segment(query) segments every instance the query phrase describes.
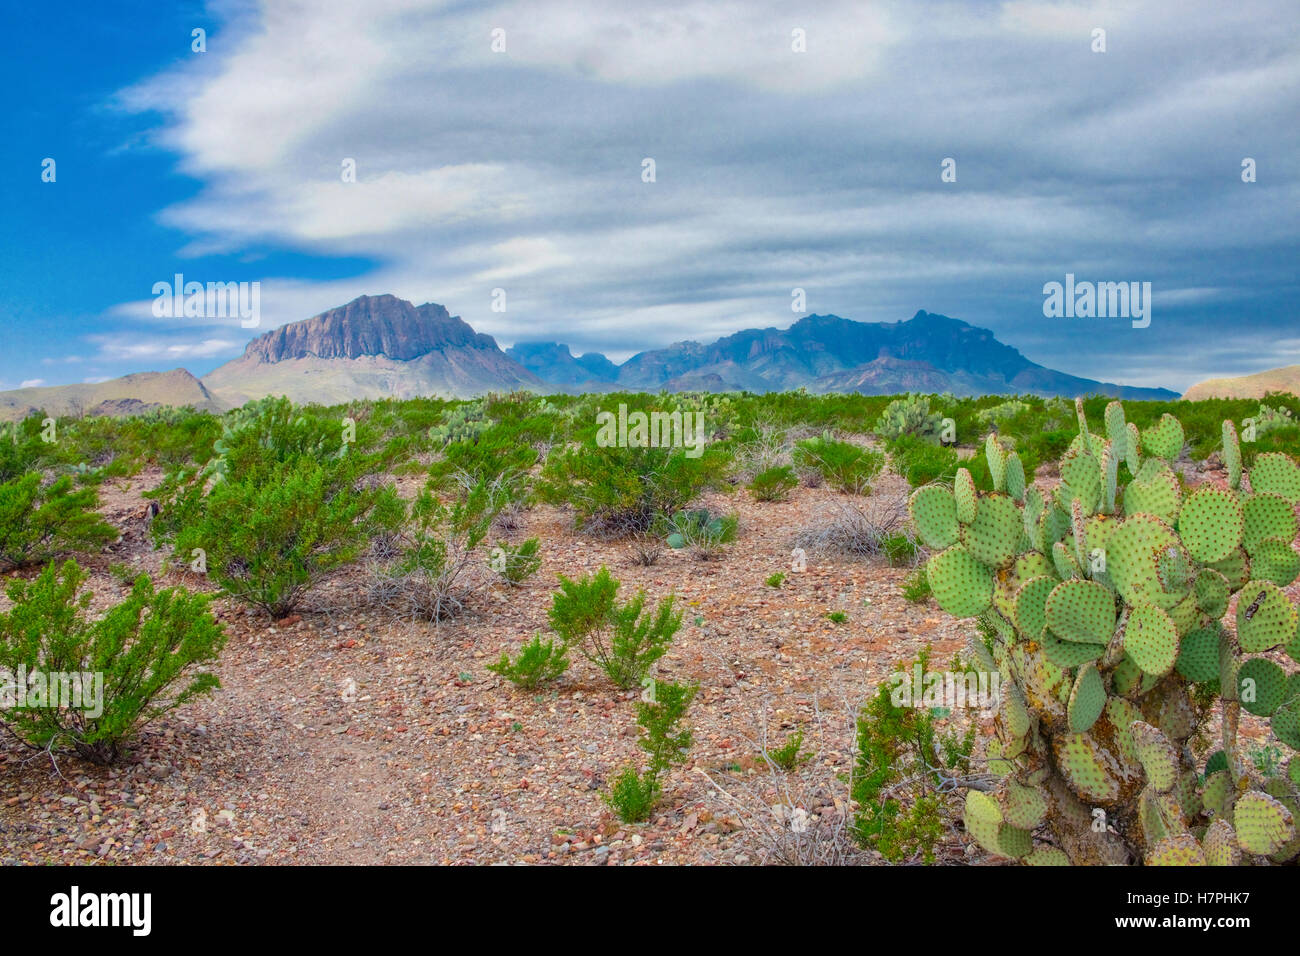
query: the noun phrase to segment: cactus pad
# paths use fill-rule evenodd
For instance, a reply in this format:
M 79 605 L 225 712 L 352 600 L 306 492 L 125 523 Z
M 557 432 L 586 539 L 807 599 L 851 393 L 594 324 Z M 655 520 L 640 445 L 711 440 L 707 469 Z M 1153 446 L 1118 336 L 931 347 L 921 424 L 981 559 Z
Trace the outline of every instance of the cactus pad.
M 1223 459 L 1228 475 L 1229 486 L 1234 489 L 1239 488 L 1242 469 L 1242 461 L 1237 433 L 1234 424 L 1229 420 L 1224 420 L 1222 428 Z
M 1172 415 L 1165 413 L 1158 422 L 1142 432 L 1141 441 L 1143 450 L 1148 454 L 1160 459 L 1171 460 L 1177 458 L 1181 452 L 1184 442 L 1184 431 L 1180 422 Z
M 977 790 L 968 790 L 963 818 L 967 830 L 985 850 L 996 855 L 1013 858 L 1027 856 L 1032 848 L 1032 836 L 1027 832 L 1010 825 L 1003 820 L 1001 810 L 996 800 L 988 794 Z
M 1209 566 L 1223 574 L 1227 580 L 1231 589 L 1240 589 L 1250 578 L 1250 562 L 1247 554 L 1242 548 L 1238 548 L 1224 560 L 1207 564 Z
M 1149 459 L 1142 467 L 1138 475 L 1126 487 L 1123 497 L 1124 515 L 1145 514 L 1154 515 L 1171 526 L 1179 514 L 1182 503 L 1182 493 L 1177 477 L 1167 464 L 1157 459 Z
M 1207 864 L 1211 866 L 1236 866 L 1241 864 L 1241 852 L 1237 843 L 1235 831 L 1226 820 L 1217 819 L 1208 827 L 1202 842 Z
M 1145 858 L 1146 864 L 1152 866 L 1207 866 L 1206 857 L 1201 845 L 1191 834 L 1181 833 L 1161 840 L 1149 851 Z
M 1045 611 L 1048 629 L 1062 640 L 1077 643 L 1104 644 L 1109 642 L 1114 632 L 1116 617 L 1114 594 L 1107 588 L 1097 582 L 1077 579 L 1062 582 L 1055 587 L 1047 599 Z
M 1040 639 L 1046 627 L 1046 601 L 1058 582 L 1055 576 L 1039 575 L 1026 581 L 1017 593 L 1013 615 L 1018 629 L 1027 637 L 1034 640 Z
M 1104 710 L 1107 701 L 1104 684 L 1094 662 L 1088 662 L 1080 667 L 1068 703 L 1068 719 L 1070 730 L 1076 733 L 1086 732 L 1091 728 Z
M 918 533 L 925 545 L 931 549 L 942 550 L 956 544 L 959 539 L 959 527 L 956 514 L 956 503 L 951 491 L 940 485 L 926 485 L 916 490 L 911 496 L 909 502 L 909 511 Z
M 1300 750 L 1300 699 L 1293 698 L 1286 701 L 1272 714 L 1270 725 L 1275 736 L 1294 750 Z M 1293 757 L 1292 767 L 1300 766 Z
M 1182 638 L 1176 666 L 1179 673 L 1191 682 L 1206 682 L 1218 679 L 1220 671 L 1220 645 L 1221 637 L 1217 631 L 1209 628 L 1192 630 Z
M 1105 434 L 1114 447 L 1122 449 L 1127 441 L 1126 419 L 1122 404 L 1118 401 L 1111 401 L 1106 407 L 1104 412 Z
M 1257 543 L 1253 556 L 1254 576 L 1259 579 L 1269 581 L 1282 587 L 1289 585 L 1300 575 L 1300 555 L 1295 552 L 1289 541 L 1281 538 L 1265 538 Z
M 1131 422 L 1127 424 L 1128 440 L 1125 450 L 1125 458 L 1130 474 L 1135 477 L 1139 472 L 1141 463 L 1140 448 L 1140 437 L 1137 425 Z
M 1243 503 L 1243 517 L 1242 546 L 1253 556 L 1259 542 L 1266 538 L 1282 538 L 1288 543 L 1295 539 L 1297 528 L 1297 523 L 1291 503 L 1279 495 L 1265 492 L 1248 496 Z
M 1006 455 L 994 434 L 990 433 L 986 438 L 985 451 L 993 492 L 1002 492 L 1006 491 L 1006 476 L 1005 459 Z
M 1211 486 L 1201 486 L 1189 496 L 1179 512 L 1178 531 L 1186 548 L 1196 561 L 1206 563 L 1223 560 L 1241 543 L 1244 516 L 1242 506 L 1233 493 Z
M 1006 495 L 994 493 L 980 497 L 974 520 L 960 528 L 962 543 L 973 558 L 985 565 L 995 568 L 1006 567 L 1014 561 L 1023 532 L 1023 525 L 1019 509 L 1013 500 Z
M 1094 661 L 1102 657 L 1105 651 L 1105 645 L 1090 643 L 1080 643 L 1063 641 L 1053 635 L 1050 629 L 1043 634 L 1042 644 L 1045 655 L 1051 663 L 1062 669 L 1071 669 L 1089 661 Z
M 1161 586 L 1158 574 L 1158 560 L 1161 551 L 1178 545 L 1178 539 L 1166 524 L 1153 516 L 1142 514 L 1126 518 L 1111 535 L 1107 550 L 1107 572 L 1116 589 L 1128 604 L 1152 603 L 1165 608 L 1172 607 L 1183 599 L 1183 594 L 1166 592 Z
M 1023 502 L 1027 484 L 1023 463 L 1018 453 L 1012 451 L 1007 454 L 1005 461 L 1005 490 L 1016 502 Z
M 1092 515 L 1097 509 L 1102 497 L 1102 477 L 1098 458 L 1090 454 L 1068 454 L 1061 460 L 1060 467 L 1061 484 L 1058 489 L 1058 496 L 1063 505 L 1072 500 L 1079 500 L 1085 515 Z
M 1194 592 L 1197 606 L 1205 615 L 1215 620 L 1221 619 L 1227 609 L 1231 593 L 1228 581 L 1222 573 L 1211 568 L 1202 568 L 1197 574 L 1194 581 Z
M 927 576 L 936 600 L 942 609 L 956 617 L 972 617 L 981 613 L 991 605 L 994 579 L 991 570 L 975 558 L 961 545 L 956 545 L 931 557 L 927 565 Z
M 1277 494 L 1293 504 L 1300 503 L 1300 467 L 1286 454 L 1273 452 L 1258 455 L 1249 473 L 1251 488 L 1256 494 L 1263 493 Z
M 1239 844 L 1246 852 L 1259 855 L 1267 855 L 1275 852 L 1295 836 L 1294 820 L 1290 811 L 1277 799 L 1258 791 L 1248 791 L 1236 801 L 1233 814 L 1233 822 Z
M 1160 608 L 1150 604 L 1139 604 L 1132 607 L 1124 627 L 1123 648 L 1144 673 L 1152 675 L 1164 675 L 1174 668 L 1178 655 L 1179 641 L 1176 626 L 1167 613 Z
M 1023 861 L 1026 865 L 1035 866 L 1070 866 L 1068 857 L 1061 849 L 1045 844 L 1037 844 L 1033 850 Z
M 974 482 L 970 472 L 964 468 L 958 468 L 954 480 L 953 491 L 958 521 L 964 524 L 968 524 L 974 521 L 978 504 Z
M 1026 786 L 1014 780 L 1008 780 L 999 800 L 1003 819 L 1014 827 L 1024 830 L 1032 830 L 1043 822 L 1047 814 L 1048 806 L 1045 795 L 1040 788 Z
M 1139 720 L 1133 722 L 1130 728 L 1138 758 L 1152 787 L 1162 793 L 1172 789 L 1178 778 L 1179 764 L 1177 752 L 1167 738 L 1155 727 L 1143 721 Z
M 1296 609 L 1281 590 L 1270 582 L 1252 581 L 1239 593 L 1236 616 L 1238 641 L 1243 651 L 1250 653 L 1259 653 L 1289 642 L 1296 633 L 1297 615 Z
M 1053 741 L 1056 762 L 1071 786 L 1081 798 L 1103 804 L 1109 804 L 1119 796 L 1120 783 L 1112 767 L 1113 759 L 1086 733 L 1059 734 Z
M 1257 657 L 1245 661 L 1237 672 L 1238 697 L 1243 708 L 1253 714 L 1266 717 L 1271 716 L 1283 700 L 1287 682 L 1287 676 L 1280 666 L 1265 658 Z

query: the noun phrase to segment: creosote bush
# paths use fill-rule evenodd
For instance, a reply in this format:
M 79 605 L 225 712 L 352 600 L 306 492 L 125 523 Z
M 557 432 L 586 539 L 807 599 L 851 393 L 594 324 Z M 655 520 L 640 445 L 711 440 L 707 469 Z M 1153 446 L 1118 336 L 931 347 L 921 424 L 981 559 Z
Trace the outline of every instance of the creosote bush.
M 0 667 L 7 671 L 0 707 L 0 721 L 28 746 L 48 750 L 68 750 L 99 764 L 117 760 L 133 733 L 149 721 L 220 685 L 215 675 L 197 668 L 216 659 L 225 642 L 225 634 L 208 609 L 210 598 L 175 587 L 156 591 L 148 575 L 137 576 L 128 597 L 98 620 L 90 620 L 86 612 L 92 595 L 81 589 L 88 575 L 71 560 L 58 569 L 52 561 L 36 580 L 11 580 L 6 591 L 14 607 L 0 616 Z M 52 696 L 56 682 L 50 675 L 78 675 L 81 697 L 63 698 L 60 707 L 50 698 L 34 703 L 30 687 L 26 700 L 18 699 L 13 681 L 19 670 L 51 678 L 44 686 Z M 64 681 L 58 693 L 65 694 L 68 683 Z
M 653 614 L 645 609 L 646 594 L 642 591 L 624 604 L 615 600 L 620 584 L 603 565 L 598 573 L 575 580 L 559 575 L 561 591 L 554 595 L 549 615 L 550 625 L 567 647 L 575 649 L 587 659 L 598 665 L 619 688 L 637 688 L 654 663 L 666 653 L 681 623 L 683 613 L 674 611 L 672 595 L 663 599 Z
M 693 740 L 693 730 L 680 724 L 698 691 L 698 685 L 655 681 L 652 687 L 651 699 L 639 701 L 637 705 L 637 722 L 643 730 L 640 745 L 648 754 L 648 766 L 639 773 L 634 766 L 626 766 L 616 778 L 605 800 L 626 824 L 647 820 L 662 794 L 662 777 L 671 767 L 685 762 Z
M 45 562 L 55 555 L 71 552 L 97 551 L 118 537 L 118 533 L 95 513 L 96 494 L 93 488 L 74 490 L 72 477 L 64 475 L 42 488 L 40 473 L 31 472 L 0 485 L 0 571 Z

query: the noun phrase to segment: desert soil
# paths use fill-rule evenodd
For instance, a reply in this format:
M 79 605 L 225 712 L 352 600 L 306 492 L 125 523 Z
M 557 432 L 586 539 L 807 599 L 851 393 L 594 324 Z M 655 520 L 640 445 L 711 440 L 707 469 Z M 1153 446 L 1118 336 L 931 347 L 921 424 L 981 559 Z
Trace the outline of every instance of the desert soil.
M 594 541 L 572 531 L 572 514 L 541 506 L 524 513 L 507 540 L 542 539 L 542 570 L 518 588 L 495 583 L 477 592 L 462 617 L 441 625 L 405 620 L 366 604 L 364 570 L 352 567 L 313 592 L 300 612 L 278 623 L 221 599 L 214 606 L 230 637 L 217 667 L 222 689 L 148 724 L 120 763 L 108 768 L 31 751 L 9 737 L 0 744 L 0 863 L 198 864 L 759 863 L 769 859 L 774 803 L 802 808 L 823 822 L 843 819 L 854 711 L 899 664 L 930 644 L 938 667 L 964 648 L 974 626 L 902 597 L 901 584 L 911 571 L 873 560 L 808 553 L 805 571 L 791 570 L 795 535 L 828 520 L 846 498 L 830 489 L 799 487 L 785 503 L 757 503 L 744 490 L 705 499 L 713 509 L 739 511 L 741 533 L 720 560 L 703 561 L 669 549 L 649 568 L 636 564 L 631 543 Z M 537 694 L 520 691 L 484 667 L 545 627 L 557 575 L 591 573 L 604 564 L 622 581 L 621 598 L 644 588 L 652 601 L 674 593 L 686 613 L 672 649 L 657 667 L 660 678 L 701 682 L 690 716 L 696 739 L 689 764 L 668 774 L 663 802 L 647 824 L 622 825 L 600 798 L 619 768 L 640 760 L 634 693 L 617 691 L 594 666 L 578 658 L 557 686 Z M 150 549 L 140 494 L 162 477 L 148 471 L 124 486 L 101 487 L 102 513 L 123 532 L 123 539 L 87 565 L 100 610 L 121 599 L 127 589 L 107 571 L 114 561 L 152 573 L 156 580 L 203 588 L 201 577 L 161 571 L 162 553 Z M 814 758 L 793 775 L 775 775 L 758 755 L 764 739 L 776 748 L 799 727 Z M 939 852 L 941 862 L 982 862 L 954 829 Z M 906 496 L 902 480 L 882 475 L 867 506 Z M 787 574 L 779 590 L 763 584 L 775 571 Z M 824 615 L 839 609 L 849 620 L 838 625 Z

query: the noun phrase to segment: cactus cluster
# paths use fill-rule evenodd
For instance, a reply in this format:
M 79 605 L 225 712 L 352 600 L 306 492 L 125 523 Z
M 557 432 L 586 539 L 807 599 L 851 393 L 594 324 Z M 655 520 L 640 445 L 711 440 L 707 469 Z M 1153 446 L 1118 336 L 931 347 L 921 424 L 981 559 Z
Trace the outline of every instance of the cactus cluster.
M 1274 736 L 1293 751 L 1300 750 L 1300 677 L 1277 664 L 1278 651 L 1300 661 L 1297 610 L 1282 589 L 1300 575 L 1295 507 L 1300 501 L 1300 465 L 1283 453 L 1260 454 L 1247 475 L 1231 420 L 1222 429 L 1227 488 L 1205 483 L 1188 491 L 1171 465 L 1184 446 L 1183 426 L 1168 413 L 1145 431 L 1128 422 L 1118 401 L 1106 407 L 1104 435 L 1090 433 L 1081 401 L 1076 403 L 1080 431 L 1060 464 L 1061 484 L 1048 495 L 1026 485 L 1020 462 L 990 435 L 985 447 L 994 491 L 977 494 L 969 473 L 960 469 L 952 488 L 931 484 L 914 492 L 909 508 L 920 538 L 935 552 L 927 564 L 928 579 L 939 606 L 956 617 L 979 617 L 987 639 L 974 647 L 983 667 L 1000 672 L 1001 688 L 987 755 L 997 786 L 967 793 L 964 822 L 970 835 L 989 852 L 1031 863 L 1235 864 L 1257 858 L 1283 863 L 1300 857 L 1300 761 L 1293 753 L 1284 774 L 1262 779 L 1251 775 L 1237 741 L 1241 709 L 1268 721 Z M 1219 703 L 1223 743 L 1201 769 L 1192 755 Z M 1235 621 L 1224 623 L 1235 595 Z
M 473 401 L 466 402 L 449 409 L 441 425 L 431 427 L 428 432 L 429 439 L 436 447 L 441 448 L 453 442 L 473 442 L 492 425 L 487 418 L 484 398 Z
M 1291 413 L 1290 409 L 1284 406 L 1274 407 L 1261 403 L 1257 413 L 1252 420 L 1254 428 L 1254 432 L 1257 437 L 1281 429 L 1295 426 L 1297 422 Z
M 929 397 L 908 394 L 907 398 L 892 400 L 875 423 L 874 430 L 882 440 L 893 441 L 903 436 L 910 436 L 935 444 L 939 444 L 942 415 L 931 411 Z

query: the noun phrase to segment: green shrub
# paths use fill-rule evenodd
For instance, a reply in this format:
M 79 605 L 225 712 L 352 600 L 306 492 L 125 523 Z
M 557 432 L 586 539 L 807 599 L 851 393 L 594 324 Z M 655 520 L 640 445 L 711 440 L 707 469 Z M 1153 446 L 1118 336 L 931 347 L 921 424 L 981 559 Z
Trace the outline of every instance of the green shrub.
M 480 479 L 466 495 L 445 501 L 433 494 L 431 482 L 411 504 L 400 555 L 392 565 L 382 570 L 373 585 L 372 598 L 393 610 L 430 621 L 441 621 L 458 614 L 468 596 L 483 583 L 467 580 L 466 572 L 508 497 L 500 483 Z M 508 553 L 502 565 L 506 572 L 526 576 L 528 564 L 535 559 L 535 545 L 527 554 L 526 543 L 517 550 L 524 553 L 513 564 Z
M 902 593 L 906 600 L 912 603 L 924 603 L 933 595 L 925 569 L 921 567 L 908 577 L 903 584 Z
M 220 685 L 215 675 L 196 671 L 196 666 L 215 660 L 225 643 L 225 633 L 209 612 L 209 598 L 174 587 L 156 592 L 147 574 L 136 579 L 130 595 L 99 620 L 86 619 L 91 595 L 80 590 L 87 576 L 72 560 L 57 569 L 52 561 L 35 581 L 13 580 L 6 589 L 14 608 L 0 616 L 0 665 L 11 679 L 21 667 L 28 672 L 100 675 L 80 682 L 83 695 L 87 684 L 103 681 L 91 706 L 73 707 L 25 706 L 33 701 L 4 700 L 0 720 L 26 744 L 39 749 L 68 749 L 89 760 L 107 764 L 120 756 L 132 733 L 145 723 Z
M 916 541 L 908 535 L 900 533 L 893 533 L 882 539 L 880 543 L 880 548 L 885 555 L 891 567 L 913 566 L 921 554 L 921 550 Z
M 542 562 L 539 552 L 539 539 L 534 536 L 516 547 L 500 541 L 489 557 L 489 566 L 509 584 L 518 585 L 538 571 Z
M 802 753 L 804 738 L 803 730 L 799 729 L 790 735 L 782 746 L 774 750 L 765 751 L 764 755 L 779 769 L 789 772 L 811 759 L 811 754 Z
M 575 648 L 588 660 L 598 665 L 617 686 L 624 689 L 637 687 L 655 662 L 666 653 L 681 623 L 682 613 L 673 611 L 673 596 L 661 600 L 654 614 L 643 613 L 646 597 L 643 591 L 624 604 L 617 604 L 616 595 L 620 584 L 603 565 L 596 575 L 589 575 L 575 581 L 560 574 L 560 592 L 554 595 L 549 615 L 550 624 L 568 647 Z
M 637 721 L 642 730 L 640 746 L 649 756 L 648 768 L 639 774 L 633 766 L 625 767 L 617 777 L 606 800 L 625 823 L 647 820 L 662 792 L 660 779 L 672 766 L 684 763 L 693 742 L 693 732 L 680 724 L 698 691 L 698 684 L 683 684 L 671 682 L 653 682 L 651 699 L 639 701 Z
M 799 441 L 794 448 L 795 465 L 815 472 L 830 485 L 843 493 L 863 495 L 871 494 L 870 482 L 883 467 L 884 455 L 876 451 L 862 448 L 849 442 L 834 440 L 826 436 Z
M 878 850 L 889 862 L 901 862 L 919 855 L 925 863 L 935 862 L 934 849 L 943 836 L 946 806 L 940 788 L 942 780 L 939 770 L 951 771 L 953 776 L 968 773 L 975 740 L 974 726 L 963 735 L 939 732 L 944 713 L 930 708 L 895 705 L 892 686 L 884 682 L 861 710 L 857 724 L 857 751 L 850 795 L 858 807 L 853 831 L 862 846 Z M 930 655 L 928 647 L 917 656 L 922 672 L 926 672 Z M 905 674 L 913 673 L 911 662 L 899 669 Z
M 517 686 L 530 690 L 536 689 L 542 685 L 557 680 L 568 669 L 567 646 L 562 642 L 557 645 L 555 641 L 542 641 L 541 635 L 535 635 L 533 639 L 521 647 L 518 657 L 512 662 L 504 651 L 498 663 L 487 665 L 486 669 L 508 679 Z
M 828 612 L 823 615 L 834 624 L 842 624 L 848 622 L 848 616 L 846 612 L 836 610 L 838 611 Z
M 358 558 L 374 535 L 396 526 L 401 504 L 391 488 L 339 488 L 335 471 L 307 457 L 292 463 L 279 463 L 263 474 L 220 481 L 196 505 L 193 515 L 175 536 L 175 554 L 181 562 L 201 560 L 210 579 L 232 598 L 263 610 L 276 619 L 287 616 L 310 588 L 329 572 Z
M 117 538 L 118 532 L 102 520 L 94 511 L 97 501 L 95 490 L 88 488 L 73 491 L 72 477 L 64 475 L 43 488 L 39 473 L 32 472 L 0 485 L 0 571 L 46 561 L 58 554 L 75 551 L 97 551 L 104 545 Z
M 789 493 L 799 482 L 792 466 L 785 465 L 771 467 L 757 473 L 751 481 L 748 487 L 756 500 L 766 502 L 784 501 Z
M 552 452 L 544 466 L 538 488 L 539 497 L 551 504 L 573 506 L 579 529 L 596 534 L 618 537 L 649 531 L 657 516 L 675 513 L 708 488 L 721 488 L 730 463 L 725 449 L 715 445 L 707 446 L 699 457 L 688 457 L 684 449 L 641 447 L 599 447 L 591 443 Z
M 777 572 L 768 577 L 765 582 L 768 587 L 777 588 L 781 588 L 786 576 L 783 572 Z
M 932 444 L 910 436 L 903 436 L 889 445 L 895 469 L 913 488 L 936 481 L 951 482 L 960 461 L 956 451 L 950 447 Z
M 634 767 L 628 766 L 621 771 L 612 784 L 610 793 L 604 797 L 605 801 L 624 823 L 636 823 L 648 820 L 661 795 L 661 788 L 656 774 L 651 772 L 639 773 Z

